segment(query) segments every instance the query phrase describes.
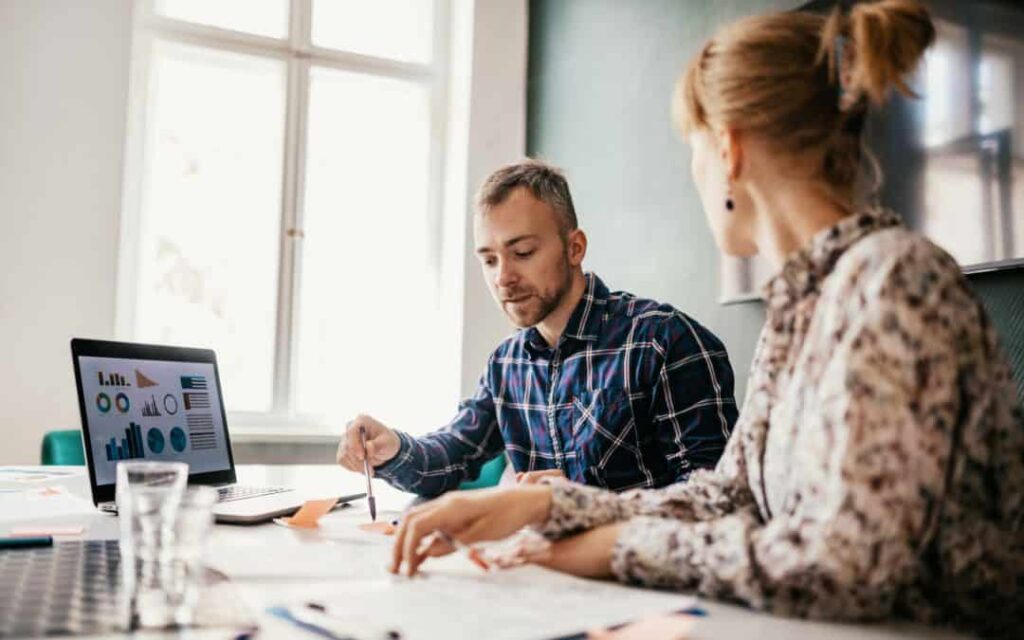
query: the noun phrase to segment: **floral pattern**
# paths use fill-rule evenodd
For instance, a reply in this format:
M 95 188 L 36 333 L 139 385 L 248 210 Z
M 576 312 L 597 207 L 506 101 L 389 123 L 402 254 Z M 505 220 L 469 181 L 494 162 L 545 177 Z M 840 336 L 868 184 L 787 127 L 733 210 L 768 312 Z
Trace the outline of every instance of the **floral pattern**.
M 689 481 L 666 488 L 615 494 L 567 482 L 554 482 L 551 514 L 541 531 L 552 539 L 613 522 L 623 523 L 613 554 L 612 570 L 620 580 L 642 585 L 693 591 L 781 614 L 836 619 L 865 619 L 899 616 L 930 622 L 950 621 L 984 633 L 1007 634 L 1024 620 L 1024 423 L 1007 363 L 984 309 L 967 286 L 954 260 L 927 240 L 907 230 L 891 212 L 873 210 L 851 216 L 817 235 L 807 247 L 791 257 L 766 287 L 767 316 L 754 359 L 748 393 L 735 431 L 716 469 L 695 472 Z

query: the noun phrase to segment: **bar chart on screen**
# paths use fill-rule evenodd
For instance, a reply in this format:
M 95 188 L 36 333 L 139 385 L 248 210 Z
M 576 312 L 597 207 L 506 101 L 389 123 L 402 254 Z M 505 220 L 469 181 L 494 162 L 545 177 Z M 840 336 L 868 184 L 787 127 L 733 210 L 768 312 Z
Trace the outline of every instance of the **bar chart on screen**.
M 106 456 L 108 461 L 139 459 L 145 457 L 143 445 L 141 426 L 133 422 L 131 422 L 129 427 L 124 430 L 124 435 L 119 445 L 116 437 L 111 437 L 106 445 Z
M 98 371 L 97 375 L 99 386 L 115 386 L 126 387 L 132 385 L 127 381 L 126 377 L 118 373 L 107 373 L 105 378 L 103 371 Z
M 145 417 L 156 417 L 162 415 L 159 410 L 155 396 L 151 396 L 150 400 L 145 402 L 143 407 L 142 414 Z

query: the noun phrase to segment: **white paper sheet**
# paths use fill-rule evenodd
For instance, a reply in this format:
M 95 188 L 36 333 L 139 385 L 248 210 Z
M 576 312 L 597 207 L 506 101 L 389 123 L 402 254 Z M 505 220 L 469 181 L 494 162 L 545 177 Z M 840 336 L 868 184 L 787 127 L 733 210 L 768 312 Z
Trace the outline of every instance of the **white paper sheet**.
M 444 637 L 457 638 L 487 638 L 491 640 L 549 638 L 622 623 L 641 617 L 692 608 L 697 602 L 692 597 L 671 593 L 631 588 L 610 582 L 585 580 L 534 566 L 484 573 L 463 558 L 453 554 L 443 561 L 424 564 L 426 576 L 410 579 L 391 576 L 375 580 L 354 580 L 332 589 L 329 594 L 311 593 L 310 599 L 327 604 L 331 618 L 336 624 L 362 638 L 377 637 L 391 630 L 398 631 L 404 640 Z
M 375 579 L 387 576 L 387 563 L 390 558 L 390 538 L 385 538 L 382 544 L 355 545 L 351 543 L 341 545 L 328 542 L 320 542 L 313 544 L 283 544 L 275 546 L 216 546 L 209 549 L 206 555 L 206 564 L 234 579 L 280 579 L 291 580 L 314 579 Z
M 29 524 L 34 520 L 38 520 L 58 518 L 74 520 L 81 520 L 83 516 L 95 516 L 99 513 L 90 501 L 73 495 L 61 487 L 32 487 L 20 491 L 8 492 L 0 492 L 0 522 L 9 521 L 17 521 L 19 525 Z
M 36 483 L 51 480 L 60 480 L 84 474 L 84 470 L 66 470 L 62 469 L 56 470 L 48 468 L 38 468 L 0 467 L 0 483 L 8 482 L 21 483 Z

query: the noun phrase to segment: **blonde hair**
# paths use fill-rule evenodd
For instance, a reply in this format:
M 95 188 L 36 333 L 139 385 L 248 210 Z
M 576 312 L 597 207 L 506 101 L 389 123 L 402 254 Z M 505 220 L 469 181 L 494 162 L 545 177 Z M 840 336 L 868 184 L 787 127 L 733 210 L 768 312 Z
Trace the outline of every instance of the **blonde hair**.
M 731 127 L 765 136 L 780 152 L 794 154 L 816 152 L 820 154 L 820 177 L 834 194 L 843 199 L 851 199 L 865 159 L 871 158 L 862 143 L 863 124 L 869 105 L 882 105 L 893 89 L 913 96 L 905 80 L 935 38 L 935 30 L 928 12 L 917 0 L 883 0 L 855 4 L 847 15 L 838 8 L 828 17 L 805 12 L 790 12 L 751 17 L 725 27 L 704 45 L 678 82 L 673 106 L 677 125 L 685 135 L 698 128 Z

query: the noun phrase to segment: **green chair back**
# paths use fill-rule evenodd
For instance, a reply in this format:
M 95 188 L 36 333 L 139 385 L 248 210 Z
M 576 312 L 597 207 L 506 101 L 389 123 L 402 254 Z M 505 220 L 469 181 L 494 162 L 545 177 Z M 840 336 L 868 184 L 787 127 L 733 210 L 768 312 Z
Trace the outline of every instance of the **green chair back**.
M 43 438 L 41 450 L 41 465 L 85 465 L 85 459 L 81 436 L 81 432 L 76 430 L 49 431 Z
M 61 430 L 48 432 L 43 438 L 41 450 L 41 465 L 85 465 L 84 451 L 79 430 Z M 501 454 L 483 465 L 479 475 L 476 479 L 463 482 L 459 489 L 474 489 L 497 486 L 506 465 L 506 456 Z
M 506 465 L 506 455 L 502 453 L 486 463 L 482 467 L 479 475 L 476 479 L 465 481 L 459 485 L 459 489 L 463 490 L 476 489 L 497 486 Z

